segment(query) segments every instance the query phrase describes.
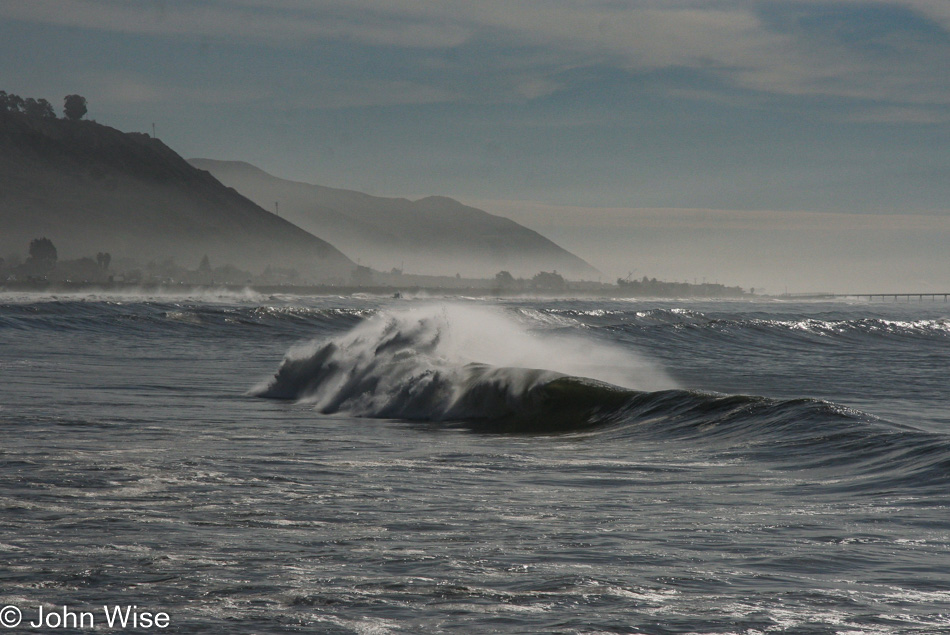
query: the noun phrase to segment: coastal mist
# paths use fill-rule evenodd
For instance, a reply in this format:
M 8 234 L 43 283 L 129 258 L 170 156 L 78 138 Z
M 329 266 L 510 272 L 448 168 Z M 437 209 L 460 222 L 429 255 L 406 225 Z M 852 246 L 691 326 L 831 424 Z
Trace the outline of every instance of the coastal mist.
M 950 309 L 943 300 L 906 302 L 693 301 L 318 297 L 205 292 L 200 295 L 0 295 L 0 474 L 3 625 L 19 610 L 24 622 L 74 619 L 98 633 L 126 629 L 188 633 L 608 632 L 613 633 L 950 633 Z

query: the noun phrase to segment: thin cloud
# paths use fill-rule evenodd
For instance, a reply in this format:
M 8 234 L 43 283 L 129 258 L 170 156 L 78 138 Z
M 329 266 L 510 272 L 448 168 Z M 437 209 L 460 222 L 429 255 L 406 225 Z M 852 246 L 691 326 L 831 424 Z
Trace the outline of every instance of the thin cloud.
M 371 45 L 410 47 L 451 47 L 462 43 L 469 34 L 453 25 L 428 21 L 397 19 L 370 10 L 359 17 L 351 10 L 341 10 L 330 3 L 313 3 L 297 10 L 286 3 L 244 2 L 229 1 L 215 4 L 171 3 L 142 3 L 117 0 L 32 0 L 27 3 L 6 3 L 0 6 L 0 15 L 7 19 L 46 23 L 111 32 L 174 36 L 238 37 L 274 44 L 293 45 L 302 40 L 325 40 L 350 39 Z
M 507 0 L 449 0 L 438 3 L 421 3 L 415 0 L 221 0 L 215 3 L 175 2 L 140 3 L 123 0 L 35 0 L 0 4 L 0 17 L 100 30 L 166 36 L 218 37 L 263 42 L 275 47 L 292 47 L 311 42 L 333 42 L 420 52 L 420 67 L 432 74 L 422 83 L 459 96 L 458 75 L 480 73 L 497 83 L 496 100 L 544 98 L 566 88 L 565 70 L 587 65 L 610 66 L 631 74 L 688 68 L 712 78 L 722 87 L 786 96 L 818 96 L 922 105 L 950 103 L 950 84 L 946 72 L 950 59 L 946 38 L 921 39 L 920 33 L 899 33 L 896 25 L 879 51 L 869 52 L 847 43 L 832 27 L 823 32 L 806 25 L 833 24 L 834 5 L 859 11 L 882 6 L 905 9 L 939 29 L 950 29 L 950 3 L 945 0 L 835 0 L 825 3 L 736 0 L 712 3 L 695 0 L 650 0 L 628 3 L 566 1 L 555 3 L 543 1 L 512 3 Z M 517 49 L 517 55 L 476 55 L 445 64 L 441 72 L 424 53 L 477 46 L 479 51 Z M 806 22 L 768 20 L 770 10 L 793 5 L 811 19 Z M 432 93 L 424 101 L 446 98 Z

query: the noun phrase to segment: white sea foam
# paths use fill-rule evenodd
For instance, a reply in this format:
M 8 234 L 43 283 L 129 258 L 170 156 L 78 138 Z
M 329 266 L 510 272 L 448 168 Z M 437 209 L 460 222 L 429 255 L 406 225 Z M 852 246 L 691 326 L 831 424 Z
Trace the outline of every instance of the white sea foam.
M 257 395 L 308 401 L 324 412 L 346 411 L 365 416 L 435 419 L 499 416 L 516 408 L 534 387 L 565 375 L 594 379 L 633 390 L 655 390 L 674 387 L 674 383 L 662 370 L 628 350 L 611 347 L 588 338 L 545 332 L 536 332 L 495 308 L 444 304 L 378 313 L 341 336 L 291 349 L 274 379 L 254 389 Z

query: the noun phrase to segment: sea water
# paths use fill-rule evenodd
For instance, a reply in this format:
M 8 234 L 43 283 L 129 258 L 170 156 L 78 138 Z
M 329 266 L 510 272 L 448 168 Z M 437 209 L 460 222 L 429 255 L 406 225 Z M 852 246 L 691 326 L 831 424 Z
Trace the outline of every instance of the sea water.
M 457 632 L 641 633 L 950 633 L 950 308 L 942 302 L 856 302 L 575 300 L 428 298 L 311 298 L 222 293 L 202 296 L 1 296 L 0 314 L 0 621 L 23 619 L 12 632 L 344 633 Z M 106 623 L 116 610 L 151 622 Z M 62 627 L 31 628 L 30 623 L 63 615 Z M 69 614 L 96 620 L 72 626 Z

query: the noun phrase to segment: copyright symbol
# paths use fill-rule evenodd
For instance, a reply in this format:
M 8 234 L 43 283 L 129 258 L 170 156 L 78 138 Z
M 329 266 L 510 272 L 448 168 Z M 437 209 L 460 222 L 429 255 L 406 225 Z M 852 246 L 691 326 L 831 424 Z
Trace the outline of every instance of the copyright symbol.
M 22 619 L 21 610 L 14 606 L 9 605 L 0 609 L 0 625 L 1 625 L 7 628 L 13 628 L 19 625 Z

